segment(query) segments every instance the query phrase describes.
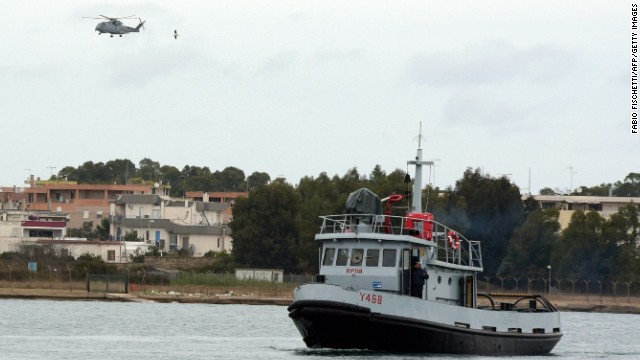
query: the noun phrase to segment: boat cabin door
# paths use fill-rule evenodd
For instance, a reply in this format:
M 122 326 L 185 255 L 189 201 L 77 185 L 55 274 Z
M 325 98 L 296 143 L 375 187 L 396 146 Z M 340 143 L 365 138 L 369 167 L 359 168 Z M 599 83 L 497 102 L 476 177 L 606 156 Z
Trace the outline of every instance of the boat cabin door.
M 410 274 L 411 268 L 411 253 L 410 249 L 403 249 L 401 256 L 401 267 L 402 271 L 401 282 L 402 295 L 411 295 L 411 272 Z
M 462 289 L 463 294 L 462 305 L 465 307 L 476 308 L 477 304 L 476 293 L 477 291 L 475 277 L 472 275 L 468 275 L 464 277 L 464 284 Z

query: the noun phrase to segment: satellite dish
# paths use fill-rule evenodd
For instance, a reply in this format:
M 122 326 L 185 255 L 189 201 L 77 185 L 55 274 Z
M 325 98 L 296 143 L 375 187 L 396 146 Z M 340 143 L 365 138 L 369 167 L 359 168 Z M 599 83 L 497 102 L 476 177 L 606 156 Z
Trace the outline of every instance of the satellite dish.
M 157 182 L 155 184 L 154 182 L 154 187 L 157 188 L 161 185 Z
M 583 190 L 582 187 L 580 187 L 575 190 L 577 193 L 582 193 Z

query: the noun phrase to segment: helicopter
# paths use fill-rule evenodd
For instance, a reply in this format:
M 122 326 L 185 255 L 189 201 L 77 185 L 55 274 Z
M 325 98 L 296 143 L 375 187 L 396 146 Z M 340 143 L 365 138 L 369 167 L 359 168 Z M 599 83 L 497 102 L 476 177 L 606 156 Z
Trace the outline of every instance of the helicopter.
M 119 19 L 131 19 L 137 16 L 133 15 L 117 18 L 108 17 L 103 15 L 98 15 L 101 17 L 83 17 L 86 18 L 104 20 L 106 19 L 108 21 L 103 21 L 97 24 L 95 29 L 99 35 L 103 33 L 109 33 L 111 38 L 115 35 L 119 35 L 121 37 L 125 34 L 132 32 L 139 32 L 140 27 L 142 29 L 145 22 L 138 18 L 140 22 L 135 28 L 123 24 Z

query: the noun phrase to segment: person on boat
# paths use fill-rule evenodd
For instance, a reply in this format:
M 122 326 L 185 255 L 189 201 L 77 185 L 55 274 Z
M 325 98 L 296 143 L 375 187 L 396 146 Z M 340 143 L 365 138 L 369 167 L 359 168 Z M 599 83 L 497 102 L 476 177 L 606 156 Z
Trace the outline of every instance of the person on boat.
M 411 296 L 418 297 L 422 297 L 422 292 L 425 281 L 429 277 L 425 270 L 421 266 L 420 262 L 417 260 L 415 260 L 414 263 L 411 276 Z

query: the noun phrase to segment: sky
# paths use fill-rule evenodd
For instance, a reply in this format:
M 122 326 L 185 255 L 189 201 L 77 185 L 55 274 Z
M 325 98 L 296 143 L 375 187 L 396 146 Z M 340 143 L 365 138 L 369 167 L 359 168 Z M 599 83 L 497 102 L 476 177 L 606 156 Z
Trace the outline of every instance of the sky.
M 343 175 L 355 166 L 361 175 L 369 175 L 377 164 L 388 173 L 398 169 L 407 170 L 407 161 L 414 159 L 421 129 L 424 160 L 434 160 L 436 167 L 426 170 L 425 179 L 439 188 L 454 186 L 468 167 L 492 176 L 506 176 L 524 192 L 537 194 L 544 186 L 561 190 L 621 181 L 631 172 L 639 172 L 640 135 L 631 133 L 631 3 L 626 1 L 381 1 L 377 0 L 173 1 L 43 1 L 25 0 L 3 4 L 0 50 L 0 107 L 1 129 L 0 186 L 22 186 L 30 173 L 45 180 L 65 167 L 126 158 L 137 164 L 144 158 L 181 169 L 186 165 L 208 167 L 214 172 L 233 165 L 248 175 L 258 170 L 296 185 L 303 176 Z M 142 32 L 111 38 L 93 31 L 99 20 L 82 18 L 99 16 L 122 17 L 134 14 L 147 22 Z M 122 20 L 127 25 L 136 26 L 138 19 Z

